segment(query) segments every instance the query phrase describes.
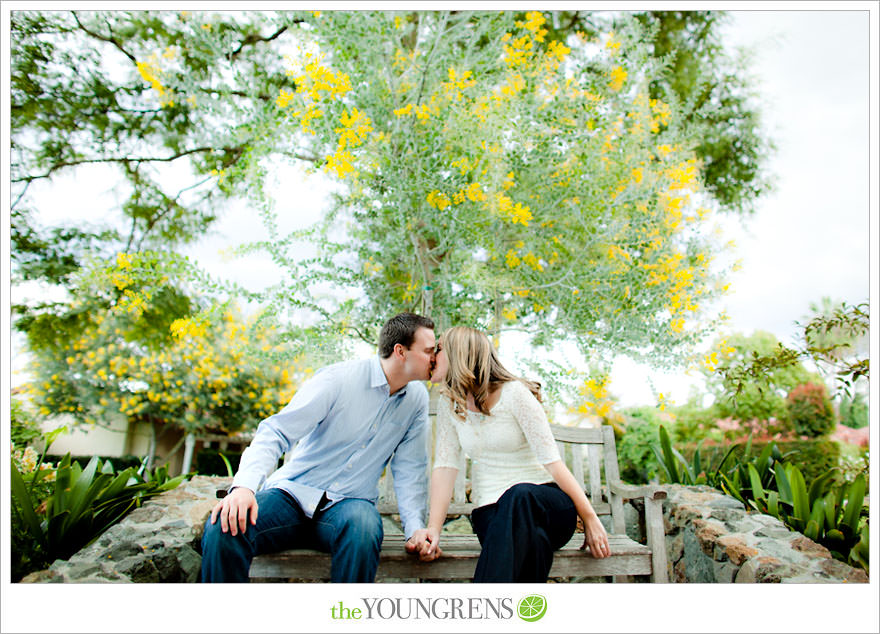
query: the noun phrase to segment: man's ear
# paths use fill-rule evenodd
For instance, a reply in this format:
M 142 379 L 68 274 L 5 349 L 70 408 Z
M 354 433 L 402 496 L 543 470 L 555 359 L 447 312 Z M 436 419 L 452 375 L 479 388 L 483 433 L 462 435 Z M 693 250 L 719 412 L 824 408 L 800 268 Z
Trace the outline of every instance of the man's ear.
M 402 360 L 404 359 L 404 354 L 405 349 L 403 345 L 398 343 L 394 345 L 393 352 L 393 356 L 394 356 Z

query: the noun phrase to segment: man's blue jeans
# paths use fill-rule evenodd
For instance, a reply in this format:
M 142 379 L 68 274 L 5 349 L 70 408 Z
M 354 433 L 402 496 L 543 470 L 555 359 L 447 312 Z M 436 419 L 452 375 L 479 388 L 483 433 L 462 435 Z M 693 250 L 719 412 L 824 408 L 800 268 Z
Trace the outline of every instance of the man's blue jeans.
M 219 517 L 214 525 L 207 519 L 202 540 L 202 582 L 247 582 L 249 569 L 254 556 L 294 548 L 311 548 L 331 553 L 331 582 L 374 582 L 383 535 L 381 518 L 374 504 L 362 499 L 344 499 L 308 518 L 294 498 L 280 489 L 274 488 L 257 492 L 258 513 L 256 525 L 251 525 L 249 519 L 246 531 L 235 536 L 222 532 Z

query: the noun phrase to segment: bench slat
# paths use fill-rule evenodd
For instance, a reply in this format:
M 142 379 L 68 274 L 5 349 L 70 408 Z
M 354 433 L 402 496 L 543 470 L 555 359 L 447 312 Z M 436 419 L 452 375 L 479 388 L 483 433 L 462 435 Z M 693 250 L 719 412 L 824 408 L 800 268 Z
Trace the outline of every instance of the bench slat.
M 383 541 L 377 580 L 411 578 L 426 580 L 471 579 L 481 550 L 477 538 L 472 535 L 444 535 L 441 544 L 444 554 L 438 561 L 426 563 L 405 552 L 403 535 L 387 535 Z M 651 574 L 651 554 L 649 549 L 623 535 L 608 535 L 612 555 L 604 559 L 595 559 L 578 549 L 583 542 L 583 533 L 574 535 L 568 544 L 555 553 L 550 576 L 610 576 L 620 574 Z M 256 580 L 282 580 L 287 579 L 328 580 L 330 570 L 330 555 L 319 551 L 302 549 L 258 556 L 251 565 L 250 578 Z

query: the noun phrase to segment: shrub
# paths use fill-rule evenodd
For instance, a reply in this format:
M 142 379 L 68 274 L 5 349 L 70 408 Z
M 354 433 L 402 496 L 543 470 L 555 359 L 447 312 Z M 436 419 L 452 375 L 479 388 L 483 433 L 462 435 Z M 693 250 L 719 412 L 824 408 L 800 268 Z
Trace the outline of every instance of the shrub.
M 35 440 L 40 438 L 42 434 L 39 425 L 34 417 L 25 407 L 19 399 L 12 398 L 10 401 L 10 436 L 14 449 L 23 449 Z
M 617 444 L 618 458 L 621 480 L 632 483 L 646 483 L 657 474 L 659 465 L 651 449 L 651 445 L 659 441 L 658 431 L 662 422 L 659 412 L 653 407 L 641 407 L 628 410 L 624 413 L 626 422 L 623 436 Z
M 813 383 L 806 383 L 793 388 L 787 398 L 789 417 L 796 432 L 813 438 L 826 435 L 835 429 L 836 421 L 834 411 L 824 385 Z
M 704 438 L 718 441 L 722 439 L 723 435 L 717 427 L 716 422 L 720 416 L 717 408 L 713 405 L 705 408 L 700 405 L 695 398 L 691 398 L 684 404 L 672 410 L 676 418 L 671 430 L 672 437 L 676 442 L 685 443 L 696 442 Z
M 840 421 L 845 426 L 855 429 L 866 427 L 869 422 L 869 409 L 867 404 L 863 395 L 857 393 L 850 397 L 843 396 L 839 407 Z
M 140 506 L 144 500 L 176 487 L 187 476 L 169 477 L 166 466 L 139 474 L 133 467 L 118 472 L 94 456 L 85 467 L 70 459 L 67 453 L 56 466 L 45 465 L 42 455 L 38 460 L 25 452 L 18 461 L 13 459 L 10 479 L 14 511 L 12 525 L 12 546 L 13 580 L 18 581 L 20 577 L 45 567 L 56 559 L 66 559 L 93 541 L 108 528 L 123 518 L 129 511 Z

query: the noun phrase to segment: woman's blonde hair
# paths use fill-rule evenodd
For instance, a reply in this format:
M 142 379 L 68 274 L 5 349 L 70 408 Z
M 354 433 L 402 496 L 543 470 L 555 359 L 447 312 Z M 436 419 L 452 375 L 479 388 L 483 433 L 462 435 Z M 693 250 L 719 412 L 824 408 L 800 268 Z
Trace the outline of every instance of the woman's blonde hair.
M 460 418 L 464 418 L 467 407 L 467 394 L 472 393 L 477 410 L 487 415 L 490 413 L 486 403 L 490 395 L 507 382 L 518 380 L 527 386 L 539 402 L 542 400 L 540 392 L 540 383 L 512 375 L 500 362 L 494 346 L 485 334 L 469 327 L 457 326 L 449 329 L 441 336 L 441 348 L 446 351 L 449 366 L 443 385 L 443 392 L 449 396 L 453 403 L 453 410 Z

